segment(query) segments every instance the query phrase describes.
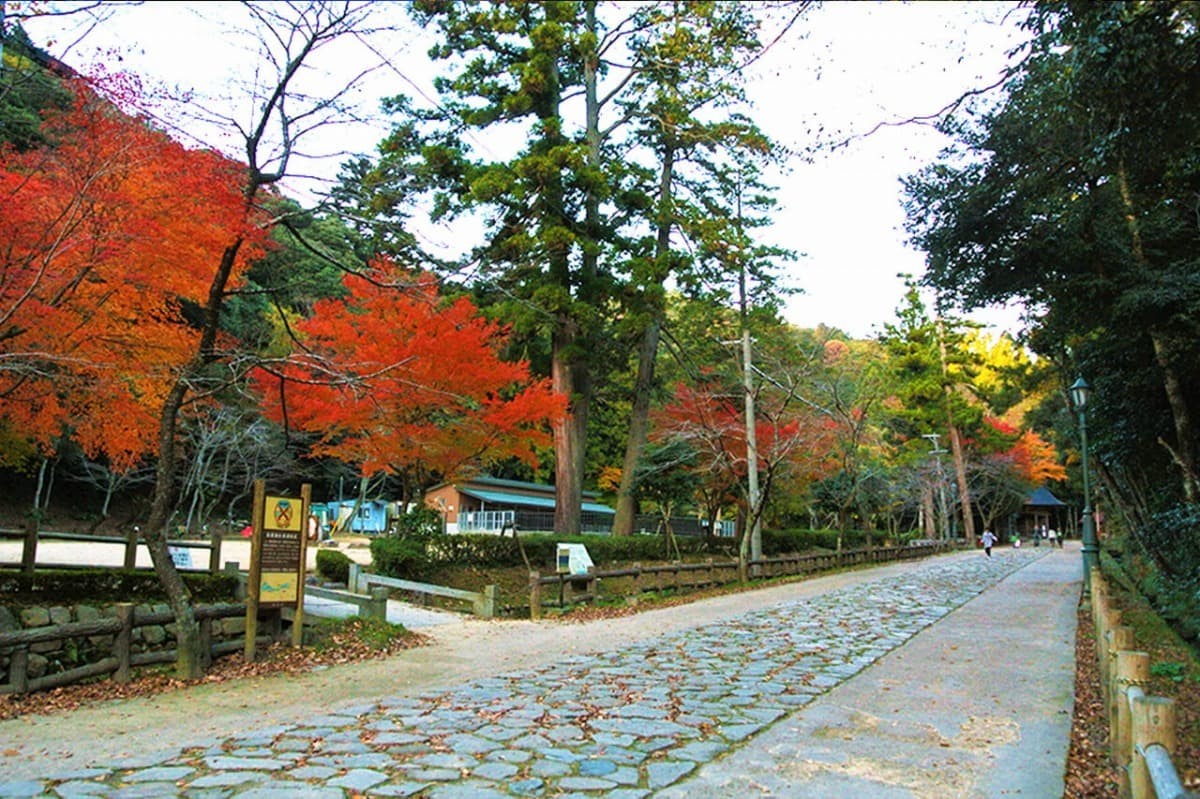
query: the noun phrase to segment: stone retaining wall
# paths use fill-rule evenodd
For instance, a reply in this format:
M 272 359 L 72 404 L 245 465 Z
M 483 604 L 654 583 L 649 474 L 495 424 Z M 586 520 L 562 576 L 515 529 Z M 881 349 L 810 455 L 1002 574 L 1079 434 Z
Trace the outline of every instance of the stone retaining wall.
M 27 676 L 34 679 L 98 661 L 112 654 L 114 635 L 110 634 L 36 643 L 29 646 Z M 0 606 L 0 634 L 77 622 L 87 622 L 116 616 L 115 604 L 101 605 L 80 604 L 45 606 Z M 137 626 L 132 631 L 132 653 L 137 654 L 145 652 L 174 649 L 175 645 L 175 624 Z M 246 629 L 244 616 L 213 621 L 213 642 L 241 637 Z M 167 603 L 137 605 L 138 615 L 156 612 L 170 612 Z M 0 649 L 0 678 L 8 674 L 12 652 Z

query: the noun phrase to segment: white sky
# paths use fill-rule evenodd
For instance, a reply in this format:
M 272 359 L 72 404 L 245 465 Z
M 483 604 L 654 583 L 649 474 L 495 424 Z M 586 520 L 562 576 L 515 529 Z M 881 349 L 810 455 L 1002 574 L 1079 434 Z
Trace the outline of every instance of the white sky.
M 751 86 L 757 123 L 781 143 L 803 150 L 813 143 L 807 131 L 822 125 L 828 136 L 864 133 L 878 123 L 934 113 L 967 90 L 996 81 L 1007 53 L 1020 39 L 1012 3 L 964 2 L 882 3 L 831 1 L 808 12 L 761 62 Z M 778 179 L 780 208 L 770 239 L 805 255 L 790 267 L 791 282 L 805 291 L 788 302 L 785 317 L 799 326 L 833 325 L 859 337 L 879 332 L 901 302 L 904 289 L 899 273 L 921 274 L 925 257 L 905 245 L 899 179 L 933 159 L 943 142 L 929 126 L 909 125 L 886 128 L 835 152 L 818 154 L 811 164 L 800 162 Z M 249 50 L 210 21 L 232 8 L 230 3 L 150 3 L 122 8 L 83 36 L 71 18 L 29 20 L 25 27 L 34 41 L 82 71 L 98 61 L 167 84 L 203 92 L 247 77 Z M 405 76 L 423 81 L 425 45 L 412 38 L 394 35 L 386 40 L 385 50 Z M 337 148 L 369 152 L 387 131 L 384 120 L 338 131 Z M 363 107 L 375 111 L 377 96 L 412 90 L 391 70 L 378 82 L 364 82 Z M 998 329 L 1018 329 L 1017 311 L 1000 309 L 971 316 Z M 331 177 L 340 157 L 313 166 Z M 333 72 L 353 61 L 348 57 L 335 63 Z

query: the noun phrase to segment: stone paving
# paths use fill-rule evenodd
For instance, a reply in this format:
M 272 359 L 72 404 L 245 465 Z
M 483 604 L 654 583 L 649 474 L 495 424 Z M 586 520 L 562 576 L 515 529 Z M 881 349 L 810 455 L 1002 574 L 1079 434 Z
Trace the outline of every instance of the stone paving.
M 310 718 L 304 724 L 257 729 L 205 746 L 25 781 L 0 783 L 0 797 L 194 797 L 268 799 L 362 796 L 488 799 L 527 796 L 639 798 L 681 782 L 701 764 L 718 758 L 898 647 L 925 628 L 1043 553 L 1027 550 L 999 550 L 995 556 L 916 564 L 911 572 L 764 608 L 729 621 L 693 628 L 619 650 L 573 657 L 542 669 L 520 671 L 471 682 L 451 691 L 391 699 Z

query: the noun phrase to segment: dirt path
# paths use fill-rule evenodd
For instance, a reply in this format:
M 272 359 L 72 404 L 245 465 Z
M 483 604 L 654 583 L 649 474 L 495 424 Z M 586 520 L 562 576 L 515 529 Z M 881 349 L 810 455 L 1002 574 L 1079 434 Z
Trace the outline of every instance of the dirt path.
M 872 580 L 935 562 L 978 555 L 969 551 L 940 558 L 831 575 L 785 585 L 702 600 L 695 603 L 582 624 L 547 622 L 466 620 L 425 630 L 431 643 L 386 660 L 356 663 L 297 675 L 283 675 L 198 686 L 156 696 L 110 702 L 46 716 L 26 716 L 0 722 L 0 774 L 11 780 L 173 751 L 249 730 L 295 722 L 333 709 L 371 703 L 381 698 L 427 693 L 486 676 L 542 666 L 572 655 L 615 649 L 656 635 L 722 621 L 766 606 Z

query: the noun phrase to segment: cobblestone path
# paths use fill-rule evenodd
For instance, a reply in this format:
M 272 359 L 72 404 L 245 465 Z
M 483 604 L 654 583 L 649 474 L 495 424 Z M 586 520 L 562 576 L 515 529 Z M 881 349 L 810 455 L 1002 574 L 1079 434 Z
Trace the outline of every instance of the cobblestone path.
M 446 692 L 390 699 L 311 718 L 304 724 L 254 730 L 173 754 L 0 785 L 2 797 L 232 797 L 278 799 L 286 797 L 417 796 L 438 799 L 528 796 L 642 798 L 683 780 L 701 764 L 717 758 L 851 676 L 1040 554 L 1031 550 L 1001 551 L 994 556 L 915 564 L 911 572 L 764 608 L 729 621 L 669 634 L 620 650 L 573 657 L 542 669 L 515 672 L 472 682 Z

